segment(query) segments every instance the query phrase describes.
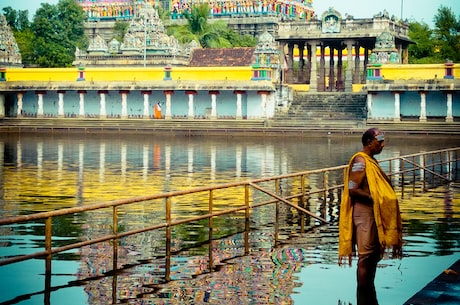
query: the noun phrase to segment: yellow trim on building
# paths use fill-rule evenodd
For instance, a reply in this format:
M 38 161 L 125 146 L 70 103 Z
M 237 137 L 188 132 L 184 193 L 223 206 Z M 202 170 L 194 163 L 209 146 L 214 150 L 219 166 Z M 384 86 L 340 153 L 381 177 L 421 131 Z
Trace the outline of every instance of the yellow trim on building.
M 174 80 L 194 80 L 198 81 L 209 80 L 217 80 L 250 81 L 252 76 L 252 67 L 171 67 L 171 78 Z M 132 68 L 85 68 L 84 73 L 86 81 L 103 81 L 107 82 L 126 81 L 156 81 L 163 80 L 164 76 L 164 67 Z M 79 68 L 8 68 L 6 72 L 6 77 L 7 81 L 44 81 L 61 82 L 76 81 L 79 76 Z

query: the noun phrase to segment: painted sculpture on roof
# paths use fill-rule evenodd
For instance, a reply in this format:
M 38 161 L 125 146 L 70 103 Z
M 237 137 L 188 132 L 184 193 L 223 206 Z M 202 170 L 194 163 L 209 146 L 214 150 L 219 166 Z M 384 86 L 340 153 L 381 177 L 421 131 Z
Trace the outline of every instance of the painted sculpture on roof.
M 12 31 L 7 22 L 6 18 L 0 13 L 0 65 L 5 67 L 12 66 L 22 66 L 22 60 L 20 52 L 14 36 Z
M 122 0 L 76 0 L 83 8 L 90 20 L 132 19 L 136 16 L 137 12 L 145 2 L 151 4 L 156 8 L 160 7 L 170 12 L 173 19 L 178 18 L 189 11 L 192 6 L 204 3 L 208 3 L 210 8 L 210 16 L 222 17 L 223 16 L 230 16 L 234 17 L 252 15 L 270 15 L 309 20 L 314 16 L 313 4 L 313 0 L 216 0 L 210 0 L 206 1 L 200 0 Z

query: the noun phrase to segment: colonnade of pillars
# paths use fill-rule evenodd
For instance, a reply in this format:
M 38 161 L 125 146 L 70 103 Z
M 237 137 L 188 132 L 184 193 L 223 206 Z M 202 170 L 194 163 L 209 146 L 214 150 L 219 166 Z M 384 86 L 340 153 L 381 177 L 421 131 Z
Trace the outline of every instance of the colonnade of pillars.
M 287 59 L 289 68 L 293 68 L 294 58 L 294 49 L 297 44 L 299 51 L 299 66 L 300 70 L 305 70 L 305 76 L 307 81 L 310 85 L 310 91 L 314 92 L 319 91 L 352 91 L 352 83 L 362 83 L 366 74 L 365 67 L 367 66 L 369 49 L 364 46 L 364 64 L 361 63 L 360 52 L 361 47 L 358 41 L 352 40 L 348 40 L 327 44 L 318 40 L 311 40 L 297 43 L 288 43 L 288 57 Z M 345 75 L 343 75 L 343 53 L 344 45 L 347 51 L 347 63 L 353 63 L 346 65 Z M 329 48 L 329 69 L 326 69 L 326 48 Z M 318 47 L 320 50 L 319 67 L 316 56 Z M 308 52 L 305 64 L 304 52 L 305 48 Z M 337 65 L 335 62 L 335 51 L 337 51 Z M 355 55 L 353 60 L 353 51 Z
M 312 40 L 297 42 L 287 42 L 287 62 L 289 70 L 294 68 L 294 50 L 297 45 L 299 52 L 299 70 L 305 72 L 299 80 L 304 80 L 309 83 L 311 92 L 322 91 L 341 91 L 352 92 L 352 84 L 366 83 L 366 71 L 371 49 L 369 46 L 357 40 L 337 40 L 330 41 Z M 399 46 L 400 52 L 402 55 L 403 63 L 407 63 L 407 47 Z M 347 51 L 346 62 L 345 75 L 343 75 L 344 64 L 343 55 L 343 50 Z M 329 48 L 329 67 L 327 70 L 326 57 L 326 48 Z M 319 67 L 316 52 L 319 47 L 320 51 Z M 363 59 L 361 58 L 360 53 L 361 48 L 364 49 Z M 305 49 L 307 50 L 307 59 L 303 58 Z M 335 63 L 335 57 L 337 57 L 337 63 Z M 337 55 L 334 54 L 337 50 Z
M 236 96 L 236 120 L 243 119 L 243 106 L 242 108 L 243 97 L 247 92 L 243 90 L 234 90 L 233 92 Z M 106 97 L 109 92 L 106 90 L 98 90 L 99 100 L 99 118 L 107 118 L 106 103 Z M 120 118 L 124 119 L 128 117 L 128 100 L 129 90 L 120 90 L 121 100 L 121 113 Z M 191 119 L 195 118 L 194 107 L 194 97 L 198 92 L 194 90 L 187 90 L 185 93 L 188 99 L 188 111 L 187 118 Z M 211 97 L 210 105 L 211 109 L 210 119 L 217 119 L 218 115 L 217 108 L 217 96 L 221 93 L 215 90 L 207 92 Z M 172 119 L 171 104 L 172 96 L 175 90 L 165 90 L 165 108 L 164 119 Z M 150 118 L 149 96 L 153 93 L 149 90 L 141 91 L 143 98 L 143 109 L 142 118 Z M 37 99 L 37 117 L 44 117 L 44 109 L 43 104 L 46 91 L 36 91 Z M 267 101 L 270 91 L 257 91 L 261 99 L 261 117 L 267 118 Z M 57 117 L 65 117 L 64 108 L 64 102 L 65 90 L 58 90 L 58 102 Z M 79 90 L 79 104 L 78 117 L 85 117 L 85 100 L 86 90 Z M 22 118 L 24 104 L 23 100 L 24 94 L 20 91 L 17 95 L 17 116 Z M 5 96 L 0 94 L 0 117 L 5 117 Z
M 99 118 L 107 118 L 106 103 L 106 97 L 109 92 L 106 90 L 98 90 L 99 100 Z M 171 109 L 172 97 L 174 90 L 163 90 L 165 97 L 165 108 L 164 119 L 172 119 L 173 117 Z M 234 90 L 233 92 L 236 96 L 236 119 L 243 119 L 242 107 L 243 97 L 247 92 L 243 90 Z M 217 102 L 217 98 L 221 91 L 208 91 L 211 98 L 210 102 L 211 110 L 210 119 L 218 119 Z M 121 100 L 121 119 L 128 118 L 128 100 L 129 90 L 120 90 Z M 194 107 L 194 97 L 198 92 L 194 90 L 184 91 L 188 98 L 188 110 L 187 117 L 191 119 L 195 118 Z M 142 118 L 150 118 L 149 96 L 153 93 L 151 90 L 145 90 L 141 92 L 143 99 L 143 109 Z M 47 91 L 36 91 L 37 99 L 37 117 L 44 117 L 44 97 Z M 261 117 L 266 117 L 267 113 L 267 101 L 270 91 L 258 91 L 257 93 L 260 95 Z M 58 102 L 57 117 L 65 117 L 64 108 L 64 99 L 66 90 L 58 90 Z M 79 104 L 78 117 L 85 117 L 85 100 L 86 90 L 79 90 Z M 17 95 L 17 116 L 22 118 L 23 112 L 23 100 L 24 94 L 20 91 Z M 5 105 L 4 96 L 0 95 L 3 99 L 0 100 L 0 116 L 4 116 L 5 110 Z
M 401 122 L 401 94 L 405 92 L 402 91 L 394 91 L 394 122 Z M 420 97 L 420 107 L 419 122 L 427 122 L 426 99 L 428 93 L 427 91 L 419 91 Z M 445 120 L 447 122 L 453 122 L 453 93 L 447 90 L 446 95 L 446 102 L 447 110 Z M 373 100 L 373 96 L 376 92 L 368 92 L 367 99 L 368 119 L 372 119 L 376 117 L 373 112 L 373 106 L 374 102 Z

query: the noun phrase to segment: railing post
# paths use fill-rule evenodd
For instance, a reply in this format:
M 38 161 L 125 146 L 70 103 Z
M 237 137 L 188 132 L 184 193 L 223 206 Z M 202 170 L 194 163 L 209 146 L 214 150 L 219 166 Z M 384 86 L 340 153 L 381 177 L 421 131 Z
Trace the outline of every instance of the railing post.
M 404 192 L 405 176 L 405 172 L 404 174 L 405 168 L 405 163 L 404 159 L 400 159 L 401 161 L 401 198 L 404 198 Z
M 50 304 L 51 284 L 52 259 L 52 217 L 47 217 L 45 221 L 45 250 L 47 254 L 46 258 L 45 259 L 45 288 L 44 303 L 46 304 Z
M 165 281 L 168 282 L 170 281 L 170 277 L 171 255 L 171 198 L 167 196 L 165 204 L 166 204 L 165 210 L 166 214 L 165 216 L 166 220 L 167 227 L 166 225 L 166 243 L 165 248 L 166 246 L 165 269 Z
M 249 223 L 250 217 L 250 203 L 249 199 L 250 197 L 249 184 L 245 184 L 245 253 L 249 253 L 249 239 L 250 221 Z M 275 239 L 277 235 L 276 233 L 275 237 Z
M 413 166 L 412 168 L 413 168 L 412 174 L 413 172 L 412 179 L 412 185 L 413 183 L 412 192 L 413 190 L 412 194 L 414 197 L 415 193 L 416 177 L 416 175 L 417 167 Z M 416 160 L 415 157 L 416 156 L 412 157 L 412 160 L 413 164 L 416 164 Z
M 394 174 L 392 168 L 392 160 L 389 160 L 389 169 L 390 181 L 392 181 L 392 183 L 395 183 Z
M 300 205 L 302 208 L 306 208 L 306 192 L 305 179 L 305 175 L 301 175 L 301 188 Z M 305 225 L 305 213 L 301 212 L 300 211 L 301 233 L 304 233 Z
M 455 179 L 459 178 L 457 177 L 458 171 L 458 162 L 459 164 L 458 150 L 455 150 Z
M 279 201 L 276 201 L 275 206 L 275 247 L 278 243 L 279 224 L 279 213 L 280 215 L 279 206 Z M 275 194 L 279 195 L 279 179 L 276 179 L 275 182 Z
M 422 154 L 423 158 L 423 170 L 422 168 L 423 174 L 422 193 L 424 193 L 426 189 L 426 158 L 425 154 Z
M 440 150 L 439 155 L 440 171 L 440 175 L 443 176 L 444 172 L 444 161 L 442 152 Z M 441 182 L 442 184 L 442 179 Z
M 211 216 L 210 216 L 208 220 L 209 228 L 209 237 L 208 235 L 209 241 L 208 257 L 209 263 L 209 271 L 212 272 L 213 268 L 213 215 L 212 217 L 213 211 L 213 191 L 212 188 L 209 192 L 208 211 Z
M 328 185 L 328 179 L 329 173 L 328 171 L 324 171 L 323 174 L 323 194 L 324 212 L 320 211 L 321 214 L 320 215 L 324 218 L 326 218 L 327 210 L 327 203 Z
M 114 238 L 112 241 L 113 250 L 112 265 L 112 270 L 117 270 L 118 268 L 118 238 Z M 113 221 L 112 226 L 112 233 L 115 235 L 119 234 L 118 233 L 118 207 L 113 205 L 112 212 Z M 115 271 L 112 278 L 112 304 L 116 304 L 118 300 L 117 297 L 117 290 L 118 292 L 117 285 L 117 274 Z

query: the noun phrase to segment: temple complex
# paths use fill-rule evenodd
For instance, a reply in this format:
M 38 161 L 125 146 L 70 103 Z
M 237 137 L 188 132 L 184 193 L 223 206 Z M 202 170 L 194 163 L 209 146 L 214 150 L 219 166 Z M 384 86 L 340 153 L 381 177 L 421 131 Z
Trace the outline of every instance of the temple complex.
M 290 12 L 299 10 L 276 10 L 277 5 L 265 10 L 263 1 L 261 10 L 237 8 L 230 12 L 236 16 L 226 16 L 228 8 L 212 8 L 216 18 L 231 20 L 243 33 L 247 31 L 259 39 L 255 48 L 203 49 L 195 42 L 185 45 L 179 44 L 177 39 L 168 35 L 156 8 L 162 2 L 146 1 L 80 1 L 88 13 L 90 45 L 86 50 L 76 50 L 74 68 L 50 69 L 14 68 L 20 65 L 20 55 L 11 32 L 2 15 L 0 21 L 3 46 L 0 50 L 0 117 L 19 118 L 141 119 L 188 120 L 262 120 L 264 125 L 302 126 L 312 122 L 350 120 L 356 125 L 368 121 L 387 121 L 398 122 L 405 120 L 424 122 L 434 120 L 452 123 L 460 120 L 460 71 L 453 62 L 434 65 L 408 65 L 408 48 L 410 43 L 408 24 L 383 11 L 370 18 L 356 19 L 330 8 L 318 17 L 312 13 L 293 18 L 289 17 Z M 101 31 L 109 23 L 120 18 L 129 22 L 128 31 L 122 41 L 116 40 L 112 31 Z M 178 10 L 169 23 L 186 22 Z M 306 1 L 305 8 L 312 4 Z
M 412 42 L 409 37 L 409 31 L 408 24 L 389 16 L 387 12 L 378 13 L 373 18 L 363 19 L 355 19 L 348 14 L 344 19 L 339 12 L 331 8 L 322 14 L 320 19 L 301 22 L 296 21 L 288 22 L 280 22 L 276 40 L 281 43 L 285 62 L 284 77 L 285 83 L 309 84 L 311 92 L 322 91 L 346 91 L 351 92 L 353 84 L 364 84 L 367 79 L 367 71 L 370 64 L 374 65 L 408 63 L 408 47 Z

